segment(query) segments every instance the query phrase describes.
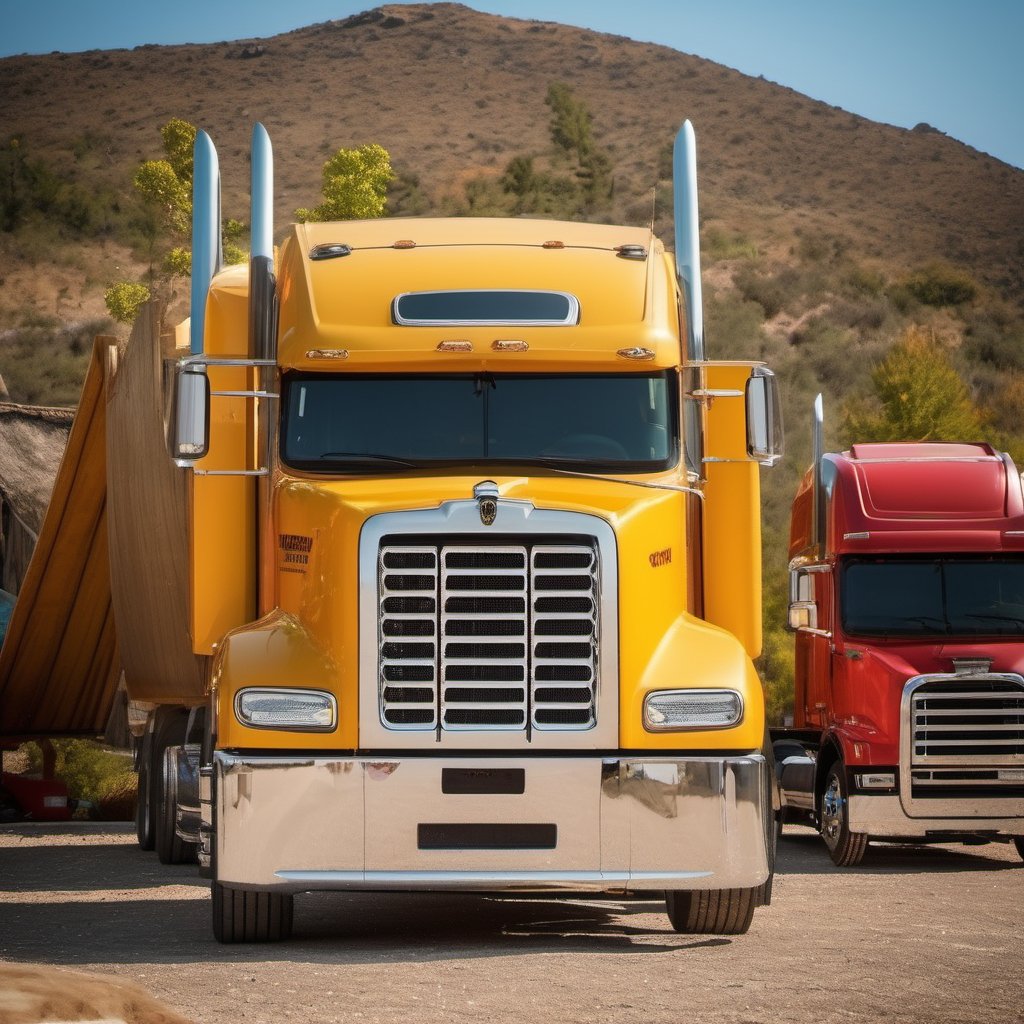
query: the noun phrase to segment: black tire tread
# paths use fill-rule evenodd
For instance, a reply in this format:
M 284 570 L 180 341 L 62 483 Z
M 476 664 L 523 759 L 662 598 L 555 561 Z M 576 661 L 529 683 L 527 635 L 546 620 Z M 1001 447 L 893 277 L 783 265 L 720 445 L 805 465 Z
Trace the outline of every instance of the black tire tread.
M 175 804 L 163 787 L 160 785 L 160 796 L 157 804 L 154 825 L 155 847 L 159 861 L 166 865 L 192 863 L 197 859 L 197 846 L 181 839 L 177 834 L 175 826 Z M 166 746 L 161 758 L 166 755 Z M 163 768 L 161 763 L 161 774 Z
M 138 845 L 142 850 L 151 851 L 155 845 L 155 831 L 153 819 L 153 784 L 151 757 L 152 745 L 152 734 L 147 730 L 139 742 L 137 766 L 137 775 L 138 781 L 135 819 Z
M 848 831 L 841 838 L 835 849 L 831 852 L 833 861 L 837 866 L 848 867 L 858 866 L 862 861 L 868 847 L 868 836 L 863 833 L 852 833 Z
M 672 891 L 666 892 L 666 907 L 671 924 L 676 931 L 685 934 L 709 934 L 730 935 L 745 934 L 749 929 L 762 887 L 716 890 Z
M 215 938 L 222 943 L 276 942 L 288 939 L 292 934 L 294 898 L 291 894 L 262 891 L 236 890 L 215 882 L 212 886 L 213 926 Z
M 1015 837 L 1013 842 L 1020 857 L 1024 860 L 1024 837 Z

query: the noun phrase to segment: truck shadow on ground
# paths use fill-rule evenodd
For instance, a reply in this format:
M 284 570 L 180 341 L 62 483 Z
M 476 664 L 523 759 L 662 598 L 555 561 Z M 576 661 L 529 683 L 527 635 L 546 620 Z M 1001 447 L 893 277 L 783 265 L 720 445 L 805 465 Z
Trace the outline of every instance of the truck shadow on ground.
M 227 962 L 285 962 L 322 964 L 403 963 L 486 958 L 535 953 L 676 953 L 732 945 L 729 938 L 676 935 L 669 926 L 662 900 L 627 903 L 540 899 L 496 898 L 476 895 L 307 893 L 296 898 L 294 937 L 281 944 L 222 946 L 212 938 L 209 900 L 197 894 L 195 899 L 118 899 L 115 894 L 98 901 L 58 902 L 6 902 L 0 909 L 4 921 L 0 959 L 61 965 Z
M 832 874 L 933 874 L 938 873 L 1019 870 L 1024 869 L 1024 863 L 1015 855 L 1008 860 L 1000 854 L 1007 849 L 1006 844 L 994 843 L 973 846 L 961 845 L 870 843 L 862 863 L 856 867 L 838 867 L 832 862 L 822 839 L 813 830 L 801 828 L 796 830 L 787 828 L 779 842 L 776 871 L 781 875 Z
M 671 929 L 660 894 L 634 900 L 409 893 L 313 893 L 296 896 L 294 938 L 286 944 L 223 946 L 213 940 L 208 882 L 198 877 L 194 865 L 161 865 L 154 854 L 138 849 L 131 825 L 83 826 L 74 823 L 66 827 L 8 826 L 0 831 L 0 958 L 71 966 L 101 963 L 188 963 L 200 961 L 258 961 L 352 963 L 371 961 L 406 962 L 457 957 L 477 958 L 536 952 L 614 953 L 673 952 L 731 945 L 730 938 L 678 935 Z

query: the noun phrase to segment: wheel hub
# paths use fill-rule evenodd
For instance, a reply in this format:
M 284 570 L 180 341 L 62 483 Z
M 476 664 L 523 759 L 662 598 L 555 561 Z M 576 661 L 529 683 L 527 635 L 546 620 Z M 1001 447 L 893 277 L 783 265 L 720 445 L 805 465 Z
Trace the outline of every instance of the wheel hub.
M 830 849 L 835 847 L 839 840 L 844 817 L 845 801 L 842 795 L 838 778 L 833 774 L 829 779 L 822 801 L 821 832 L 823 838 Z

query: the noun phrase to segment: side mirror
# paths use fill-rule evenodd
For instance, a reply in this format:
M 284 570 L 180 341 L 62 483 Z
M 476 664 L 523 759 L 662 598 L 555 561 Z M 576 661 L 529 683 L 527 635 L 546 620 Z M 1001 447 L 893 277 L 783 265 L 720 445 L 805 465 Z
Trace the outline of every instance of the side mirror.
M 790 631 L 806 632 L 820 636 L 831 637 L 831 633 L 820 629 L 818 625 L 818 606 L 815 599 L 814 574 L 827 573 L 830 568 L 825 565 L 810 565 L 790 569 L 788 618 L 787 626 Z
M 177 368 L 172 419 L 174 430 L 171 455 L 176 464 L 183 467 L 189 467 L 207 455 L 209 448 L 210 398 L 210 385 L 205 365 L 198 363 L 182 363 Z
M 783 436 L 781 411 L 776 378 L 772 371 L 761 365 L 753 368 L 745 388 L 746 422 L 746 444 L 748 457 L 762 465 L 773 466 L 783 455 Z
M 817 605 L 812 601 L 803 601 L 790 604 L 788 618 L 788 628 L 793 631 L 813 629 L 817 629 Z

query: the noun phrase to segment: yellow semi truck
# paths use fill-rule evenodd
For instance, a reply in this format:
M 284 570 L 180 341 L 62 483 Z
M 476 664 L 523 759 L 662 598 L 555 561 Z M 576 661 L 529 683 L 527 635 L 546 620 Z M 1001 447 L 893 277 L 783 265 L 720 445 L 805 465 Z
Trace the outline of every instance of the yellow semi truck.
M 212 880 L 213 932 L 224 942 L 283 939 L 291 932 L 293 895 L 310 889 L 664 894 L 671 924 L 682 933 L 743 933 L 772 890 L 776 804 L 761 685 L 751 662 L 760 649 L 759 464 L 772 464 L 781 452 L 774 378 L 761 364 L 708 361 L 703 346 L 693 130 L 687 122 L 675 144 L 676 241 L 674 258 L 649 229 L 523 219 L 395 219 L 294 225 L 275 251 L 271 224 L 272 156 L 264 129 L 253 134 L 253 253 L 248 267 L 220 269 L 218 170 L 212 142 L 201 132 L 196 145 L 191 319 L 178 330 L 168 431 L 187 516 L 188 685 L 138 686 L 126 669 L 128 693 L 155 702 L 139 752 L 139 839 L 169 861 L 195 857 Z

